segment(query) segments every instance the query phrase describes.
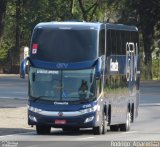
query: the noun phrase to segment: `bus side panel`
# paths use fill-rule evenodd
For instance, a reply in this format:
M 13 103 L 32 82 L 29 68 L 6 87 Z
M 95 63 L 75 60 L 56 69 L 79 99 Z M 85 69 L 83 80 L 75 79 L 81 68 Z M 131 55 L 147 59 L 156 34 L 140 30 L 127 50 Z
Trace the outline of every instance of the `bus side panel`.
M 136 75 L 137 73 L 138 68 L 137 66 L 138 52 L 136 49 L 137 38 L 136 33 L 135 31 L 112 30 L 111 30 L 107 30 L 107 34 L 106 38 L 107 42 L 106 57 L 106 63 L 105 80 L 105 84 L 104 93 L 111 106 L 111 124 L 120 124 L 125 122 L 126 118 L 126 112 L 129 111 L 131 112 L 132 106 L 136 108 L 132 109 L 135 111 L 134 114 L 137 115 L 138 109 L 138 104 L 137 91 L 136 84 L 139 84 L 138 79 Z
M 111 30 L 107 30 L 107 44 L 106 59 L 106 63 L 105 82 L 106 80 L 105 87 L 105 97 L 108 99 L 111 106 L 111 124 L 117 124 L 124 123 L 126 118 L 127 104 L 129 93 L 128 89 L 128 85 L 125 73 L 126 58 L 125 51 L 125 46 L 123 42 L 125 42 L 126 41 L 122 38 L 123 32 L 121 31 Z

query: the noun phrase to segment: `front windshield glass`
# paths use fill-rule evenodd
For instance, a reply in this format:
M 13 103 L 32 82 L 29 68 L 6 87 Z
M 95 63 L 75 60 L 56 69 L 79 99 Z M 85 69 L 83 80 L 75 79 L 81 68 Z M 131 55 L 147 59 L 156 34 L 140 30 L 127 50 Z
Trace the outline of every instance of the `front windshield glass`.
M 95 99 L 95 70 L 94 68 L 90 69 L 78 70 L 56 70 L 58 71 L 40 69 L 36 68 L 30 67 L 30 71 L 29 76 L 30 76 L 29 81 L 30 88 L 29 93 L 31 98 L 35 99 L 39 98 L 40 99 L 50 100 L 57 101 L 82 101 Z

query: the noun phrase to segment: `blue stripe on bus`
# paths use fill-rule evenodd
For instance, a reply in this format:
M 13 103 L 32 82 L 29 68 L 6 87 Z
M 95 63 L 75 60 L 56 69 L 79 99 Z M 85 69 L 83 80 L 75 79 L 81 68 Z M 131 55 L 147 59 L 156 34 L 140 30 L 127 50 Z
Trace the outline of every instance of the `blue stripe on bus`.
M 31 65 L 38 68 L 53 69 L 57 69 L 55 70 L 60 69 L 84 69 L 92 67 L 96 65 L 97 59 L 95 60 L 81 62 L 73 63 L 56 63 L 43 61 L 30 59 Z

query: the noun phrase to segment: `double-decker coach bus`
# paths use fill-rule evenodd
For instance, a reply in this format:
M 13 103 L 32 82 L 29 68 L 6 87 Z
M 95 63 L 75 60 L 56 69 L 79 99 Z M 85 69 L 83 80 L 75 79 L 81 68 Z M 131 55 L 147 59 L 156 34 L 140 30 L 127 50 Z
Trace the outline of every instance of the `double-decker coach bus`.
M 34 28 L 32 36 L 29 56 L 21 62 L 21 78 L 25 78 L 26 62 L 29 61 L 29 82 L 28 91 L 29 95 L 28 104 L 28 124 L 36 127 L 37 134 L 49 134 L 52 128 L 50 127 L 61 128 L 65 131 L 73 130 L 77 131 L 81 128 L 93 128 L 93 134 L 105 134 L 108 125 L 112 131 L 128 131 L 130 127 L 130 123 L 134 121 L 138 114 L 139 96 L 139 77 L 140 72 L 139 65 L 139 54 L 138 31 L 137 27 L 118 24 L 93 23 L 89 22 L 47 22 L 45 23 L 40 23 Z

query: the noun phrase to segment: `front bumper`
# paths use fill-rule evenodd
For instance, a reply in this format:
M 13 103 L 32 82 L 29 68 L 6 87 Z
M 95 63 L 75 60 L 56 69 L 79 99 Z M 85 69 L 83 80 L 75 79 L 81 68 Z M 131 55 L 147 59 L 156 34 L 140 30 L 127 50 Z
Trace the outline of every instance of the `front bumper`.
M 82 115 L 72 116 L 48 116 L 36 113 L 29 110 L 28 111 L 28 124 L 31 125 L 46 125 L 57 128 L 69 127 L 73 127 L 88 128 L 96 126 L 97 124 L 96 111 L 94 112 L 87 113 Z M 64 124 L 56 124 L 55 121 L 57 120 L 61 120 L 59 121 L 63 120 L 67 123 Z

